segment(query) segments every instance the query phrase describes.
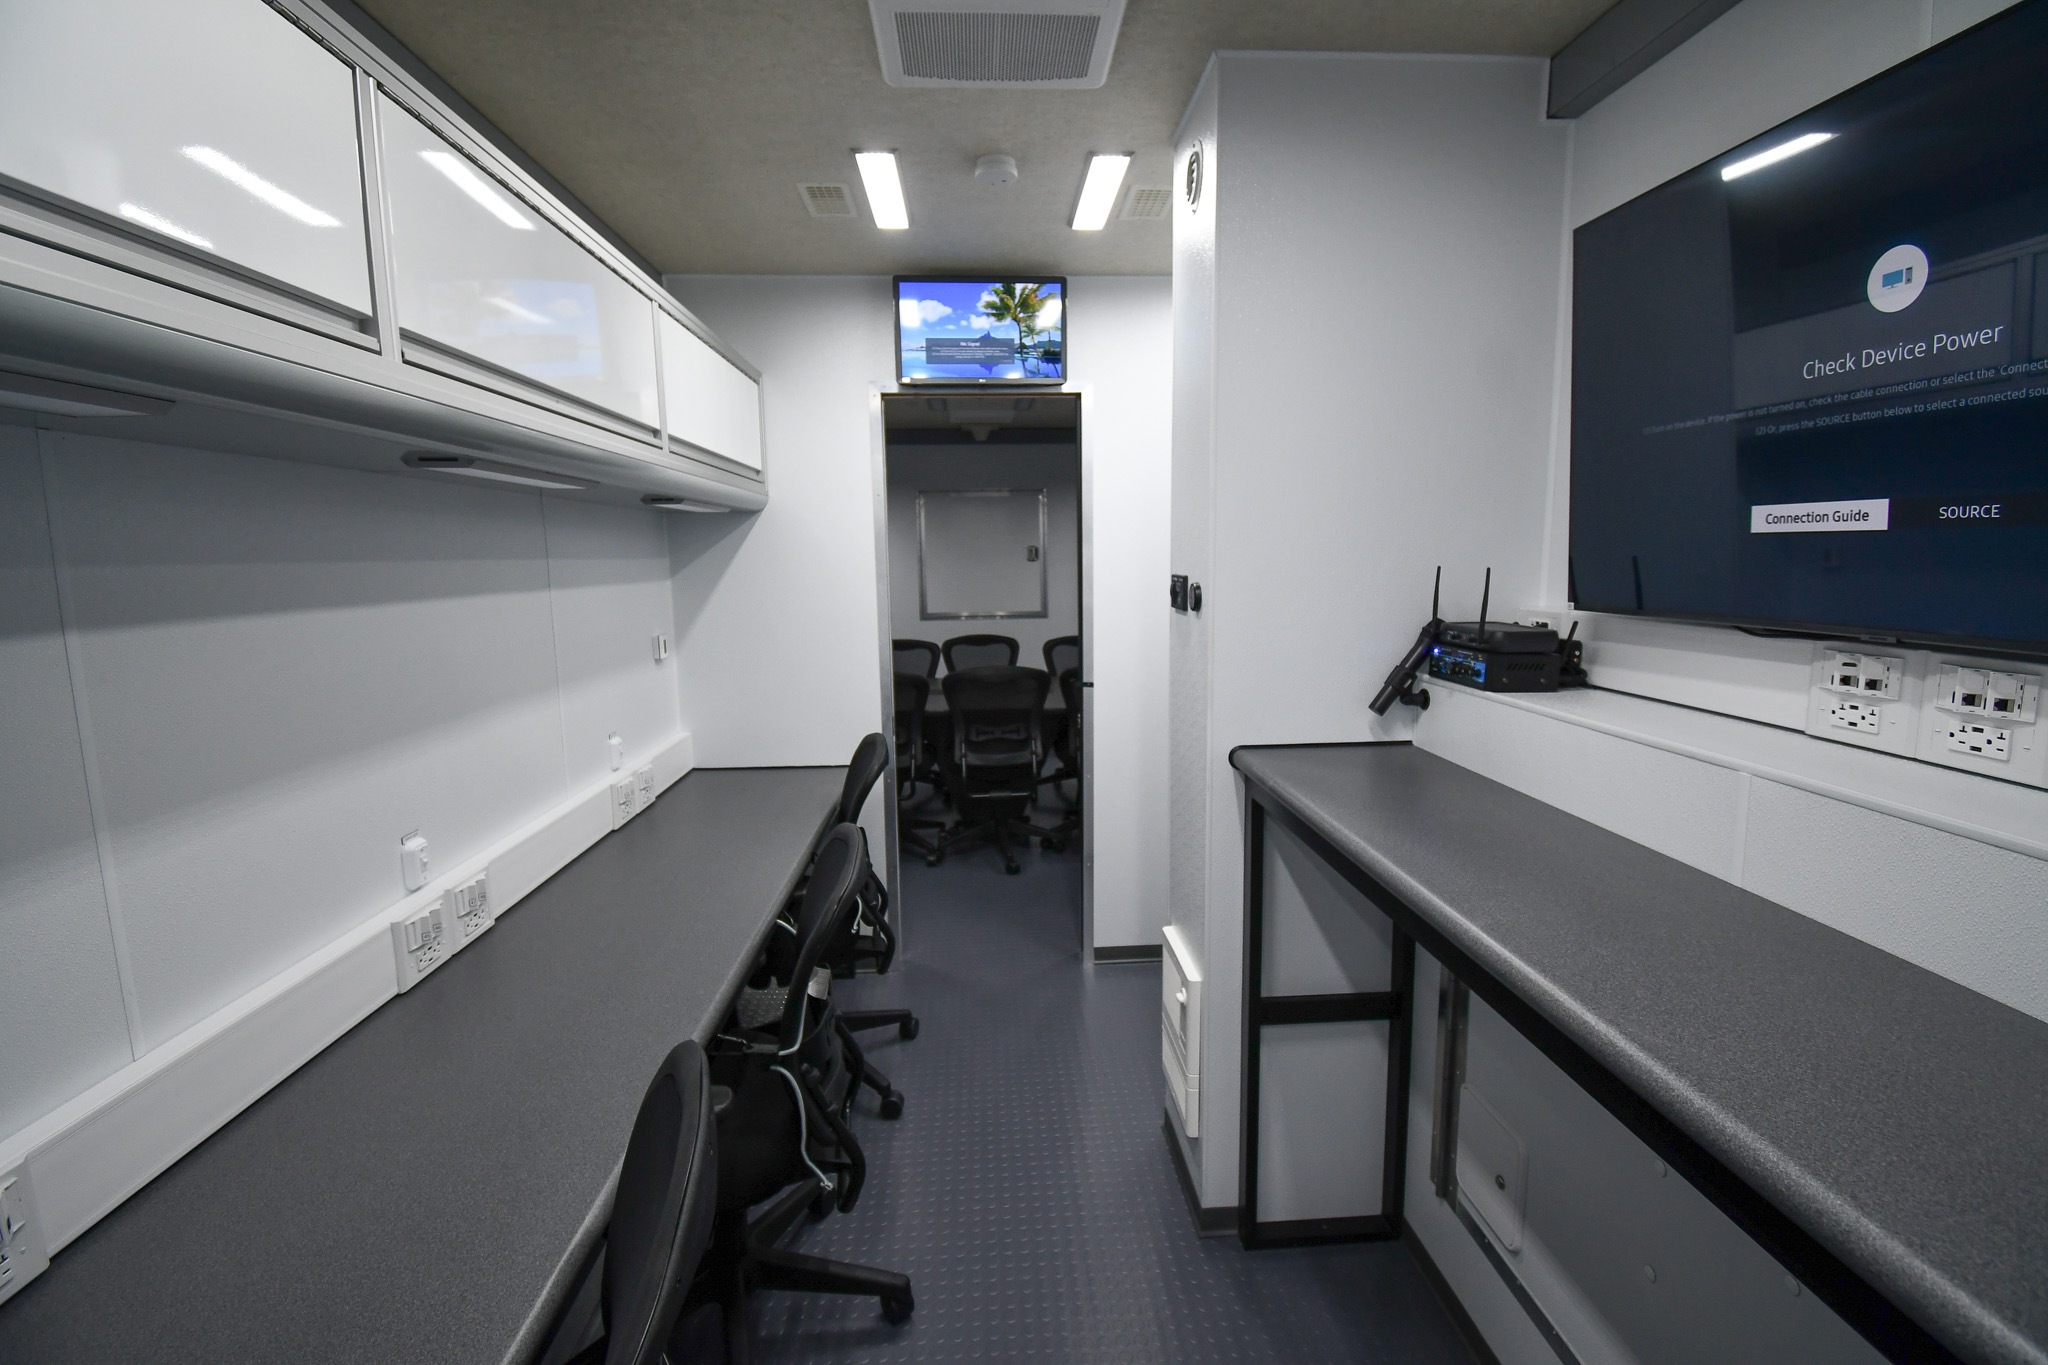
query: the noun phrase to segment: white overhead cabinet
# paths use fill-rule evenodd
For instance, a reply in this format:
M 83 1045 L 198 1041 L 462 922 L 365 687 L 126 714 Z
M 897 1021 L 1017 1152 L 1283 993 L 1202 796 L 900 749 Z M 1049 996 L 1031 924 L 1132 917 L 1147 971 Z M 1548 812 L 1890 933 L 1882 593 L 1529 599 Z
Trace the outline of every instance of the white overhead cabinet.
M 662 381 L 671 443 L 715 454 L 758 472 L 763 467 L 760 392 L 758 382 L 665 312 L 659 315 Z
M 57 3 L 9 0 L 0 4 L 0 177 L 156 241 L 284 287 L 361 319 L 372 311 L 354 73 L 350 66 L 268 5 L 252 0 L 69 0 Z
M 379 94 L 379 120 L 398 321 L 405 334 L 549 388 L 653 430 L 659 428 L 653 304 L 510 189 L 392 100 Z

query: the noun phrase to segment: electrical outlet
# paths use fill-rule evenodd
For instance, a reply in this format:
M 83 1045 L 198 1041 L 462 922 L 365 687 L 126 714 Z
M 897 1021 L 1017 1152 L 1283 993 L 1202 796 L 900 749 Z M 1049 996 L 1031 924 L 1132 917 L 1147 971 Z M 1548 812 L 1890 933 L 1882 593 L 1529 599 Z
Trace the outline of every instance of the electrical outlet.
M 1876 655 L 1817 646 L 1811 668 L 1806 732 L 1813 736 L 1911 757 L 1920 739 L 1915 722 L 1924 673 L 1918 666 L 1921 656 Z
M 446 892 L 443 903 L 456 937 L 457 946 L 467 943 L 490 927 L 495 922 L 495 907 L 489 896 L 487 874 L 479 873 L 475 878 Z
M 614 780 L 610 785 L 611 801 L 612 829 L 617 830 L 638 813 L 641 807 L 639 778 L 634 774 L 628 774 Z
M 636 791 L 636 811 L 646 809 L 654 800 L 653 776 L 652 767 L 650 763 L 639 768 L 633 774 Z
M 36 1211 L 26 1167 L 0 1173 L 0 1304 L 5 1302 L 49 1266 L 47 1246 Z
M 1946 741 L 1949 752 L 1970 754 L 2002 762 L 2010 760 L 2011 731 L 1970 722 L 1957 722 L 1946 728 Z
M 2048 787 L 2048 746 L 2038 722 L 2043 675 L 2002 662 L 1935 656 L 1928 672 L 1928 696 L 1921 725 L 1918 755 L 1924 760 L 2039 787 Z
M 397 967 L 397 989 L 403 994 L 447 959 L 457 946 L 451 937 L 445 903 L 437 901 L 425 909 L 392 923 L 391 928 Z

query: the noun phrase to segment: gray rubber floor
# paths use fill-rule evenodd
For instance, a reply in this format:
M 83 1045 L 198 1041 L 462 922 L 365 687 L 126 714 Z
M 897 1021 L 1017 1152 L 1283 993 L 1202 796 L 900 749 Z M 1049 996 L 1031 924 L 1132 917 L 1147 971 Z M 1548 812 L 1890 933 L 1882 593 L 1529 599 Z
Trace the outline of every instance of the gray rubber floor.
M 893 1031 L 864 1034 L 872 1058 L 908 1096 L 903 1118 L 883 1123 L 866 1097 L 855 1124 L 871 1164 L 859 1207 L 800 1232 L 790 1245 L 821 1255 L 893 1268 L 912 1276 L 918 1310 L 901 1329 L 884 1324 L 873 1301 L 763 1292 L 754 1307 L 760 1361 L 1361 1362 L 1472 1362 L 1420 1270 L 1396 1242 L 1246 1253 L 1233 1238 L 1197 1238 L 1165 1145 L 1159 1050 L 1159 967 L 1154 963 L 1087 967 L 1080 962 L 1080 855 L 1033 851 L 1019 877 L 1005 876 L 993 852 L 960 849 L 938 870 L 905 858 L 906 953 L 890 976 L 839 983 L 841 1008 L 911 1004 L 923 1023 L 918 1039 L 898 1042 Z

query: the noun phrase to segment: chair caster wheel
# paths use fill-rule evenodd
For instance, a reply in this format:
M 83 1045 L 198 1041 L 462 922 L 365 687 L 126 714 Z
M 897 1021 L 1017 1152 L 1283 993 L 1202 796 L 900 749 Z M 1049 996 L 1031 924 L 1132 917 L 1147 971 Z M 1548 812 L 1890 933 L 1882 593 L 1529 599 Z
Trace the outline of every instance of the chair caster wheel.
M 919 1021 L 914 1016 L 899 1024 L 899 1038 L 905 1041 L 913 1040 L 918 1036 L 920 1029 Z
M 834 1195 L 828 1191 L 822 1191 L 813 1198 L 808 1207 L 806 1215 L 809 1221 L 814 1223 L 821 1222 L 830 1214 L 836 1201 Z
M 935 868 L 940 865 L 942 858 L 938 856 L 930 856 L 925 859 L 927 867 Z
M 893 1325 L 900 1325 L 908 1320 L 914 1311 L 914 1299 L 910 1294 L 906 1294 L 899 1298 L 882 1298 L 882 1312 L 886 1321 Z
M 901 1117 L 904 1109 L 904 1097 L 900 1091 L 892 1091 L 883 1095 L 880 1100 L 880 1117 L 885 1120 L 895 1120 Z
M 1019 864 L 1015 860 L 1011 860 L 1006 863 L 1006 875 L 1018 875 L 1021 869 Z

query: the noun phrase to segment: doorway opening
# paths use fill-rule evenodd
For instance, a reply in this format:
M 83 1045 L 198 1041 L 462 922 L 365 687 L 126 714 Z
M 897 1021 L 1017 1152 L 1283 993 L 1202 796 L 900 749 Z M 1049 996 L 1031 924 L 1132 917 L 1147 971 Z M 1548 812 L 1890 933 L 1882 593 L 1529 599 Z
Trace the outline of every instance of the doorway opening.
M 1076 905 L 1076 942 L 1087 943 L 1085 585 L 1080 396 L 1072 394 L 979 391 L 882 395 L 885 480 L 884 608 L 892 643 L 891 706 L 897 777 L 893 829 L 901 864 L 971 868 L 985 875 L 1058 878 Z

